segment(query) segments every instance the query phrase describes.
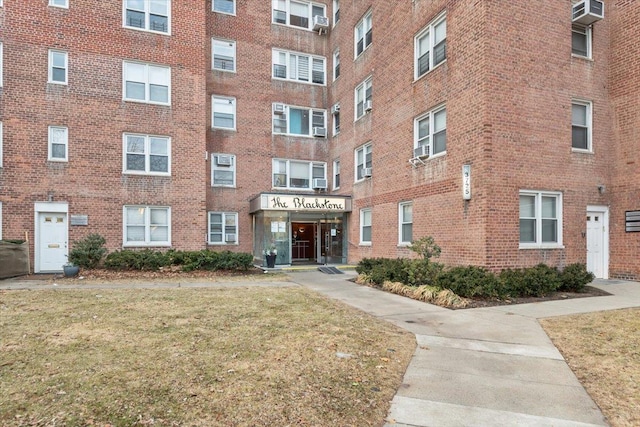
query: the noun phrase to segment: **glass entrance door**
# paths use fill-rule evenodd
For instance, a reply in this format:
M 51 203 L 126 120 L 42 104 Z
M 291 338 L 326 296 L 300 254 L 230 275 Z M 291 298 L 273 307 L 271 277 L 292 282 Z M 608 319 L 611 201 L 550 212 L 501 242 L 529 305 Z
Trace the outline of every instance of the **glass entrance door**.
M 320 229 L 320 258 L 317 262 L 331 264 L 339 264 L 344 262 L 343 253 L 343 246 L 344 242 L 343 235 L 343 223 L 341 218 L 333 221 L 321 222 Z

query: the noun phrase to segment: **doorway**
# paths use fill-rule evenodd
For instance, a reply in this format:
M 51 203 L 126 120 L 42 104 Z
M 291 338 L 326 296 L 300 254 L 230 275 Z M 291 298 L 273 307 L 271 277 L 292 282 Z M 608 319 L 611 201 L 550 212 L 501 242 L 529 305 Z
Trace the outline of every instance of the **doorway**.
M 318 229 L 317 222 L 291 222 L 291 243 L 292 247 L 291 252 L 291 259 L 292 263 L 317 262 L 316 258 L 317 232 Z
M 608 263 L 609 259 L 608 250 L 608 208 L 603 206 L 591 206 L 587 208 L 586 223 L 587 270 L 593 273 L 596 278 L 608 279 Z
M 35 211 L 36 228 L 35 229 L 35 259 L 34 272 L 60 272 L 67 261 L 68 249 L 68 216 L 66 204 L 46 203 L 37 203 Z

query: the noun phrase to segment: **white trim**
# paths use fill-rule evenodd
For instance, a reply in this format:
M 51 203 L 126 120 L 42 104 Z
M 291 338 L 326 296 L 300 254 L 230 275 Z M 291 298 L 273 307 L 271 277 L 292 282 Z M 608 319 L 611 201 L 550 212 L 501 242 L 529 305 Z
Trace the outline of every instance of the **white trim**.
M 313 121 L 314 113 L 322 113 L 323 119 L 322 127 L 326 130 L 327 128 L 327 110 L 303 106 L 291 105 L 280 103 L 272 103 L 272 135 L 284 135 L 305 138 L 321 138 L 313 136 L 313 128 L 315 127 Z M 308 126 L 309 132 L 308 134 L 296 133 L 291 133 L 291 109 L 300 110 L 307 110 L 309 115 L 309 121 Z M 276 127 L 282 127 L 280 126 L 276 126 L 276 120 L 285 122 L 286 130 L 283 132 L 276 131 Z M 275 104 L 281 104 L 285 106 L 285 110 L 284 114 L 276 114 L 275 109 Z
M 402 228 L 404 224 L 411 224 L 413 227 L 413 213 L 412 218 L 411 222 L 403 222 L 404 218 L 403 213 L 403 208 L 406 206 L 411 206 L 412 212 L 413 212 L 413 201 L 398 202 L 398 246 L 406 246 L 410 245 L 412 240 L 413 240 L 413 236 L 411 240 L 405 242 L 402 238 L 403 230 Z M 413 231 L 412 234 L 413 235 Z
M 237 102 L 235 97 L 231 97 L 212 94 L 211 99 L 211 127 L 214 129 L 221 129 L 226 130 L 233 131 L 237 130 Z M 215 126 L 215 99 L 221 100 L 225 100 L 232 105 L 233 127 Z
M 160 16 L 167 16 L 167 31 L 162 31 L 154 30 L 149 28 L 151 23 L 150 17 L 151 13 L 149 9 L 150 9 L 150 2 L 145 0 L 144 4 L 145 10 L 143 11 L 136 11 L 144 13 L 144 27 L 139 27 L 127 25 L 127 0 L 123 0 L 123 6 L 122 10 L 123 22 L 122 21 L 123 28 L 139 31 L 148 32 L 161 35 L 171 36 L 171 6 L 172 8 L 171 0 L 167 0 L 167 15 L 157 15 Z
M 235 246 L 239 245 L 239 217 L 238 212 L 214 211 L 207 211 L 207 245 L 226 246 Z M 222 240 L 221 242 L 215 242 L 211 241 L 211 215 L 213 214 L 221 215 L 222 223 L 221 222 L 222 228 L 221 234 Z M 234 216 L 234 221 L 235 233 L 226 233 L 226 222 L 227 216 L 231 216 L 230 215 Z M 235 241 L 227 242 L 228 235 L 235 234 Z
M 236 73 L 237 69 L 237 44 L 235 40 L 221 38 L 211 37 L 211 70 L 218 71 L 230 73 Z M 215 54 L 214 50 L 216 45 L 223 46 L 226 42 L 233 51 L 233 69 L 215 68 Z
M 48 161 L 55 162 L 68 162 L 69 156 L 69 145 L 68 147 L 69 134 L 68 127 L 64 126 L 58 126 L 52 125 L 48 127 Z M 56 143 L 60 145 L 64 145 L 65 150 L 65 154 L 63 158 L 53 157 L 52 155 L 52 151 L 53 140 L 52 135 L 54 130 L 64 130 L 64 141 Z
M 68 52 L 60 50 L 53 49 L 49 49 L 48 54 L 48 84 L 68 85 L 68 74 L 69 70 L 68 59 Z M 60 54 L 64 56 L 64 81 L 53 80 L 53 68 L 54 70 L 53 58 L 54 54 Z M 59 66 L 54 68 L 60 68 Z
M 39 219 L 38 221 L 39 214 L 48 212 L 53 213 L 63 213 L 67 215 L 67 221 L 69 217 L 68 212 L 68 202 L 35 202 L 34 205 L 34 273 L 38 273 L 41 272 L 40 265 L 41 260 L 40 249 L 40 232 Z M 67 242 L 68 240 L 68 228 L 67 230 Z
M 307 31 L 313 31 L 313 16 L 313 7 L 317 7 L 322 8 L 323 12 L 322 16 L 327 18 L 327 4 L 312 2 L 305 0 L 293 0 L 299 4 L 306 4 L 308 12 L 308 24 L 307 28 L 291 24 L 291 0 L 280 0 L 285 2 L 285 10 L 275 9 L 275 3 L 273 0 L 271 8 L 272 16 L 271 24 L 280 25 Z M 280 11 L 285 13 L 285 22 L 277 22 L 275 11 Z
M 48 6 L 66 9 L 70 8 L 69 7 L 69 0 L 62 0 L 64 1 L 64 5 L 60 5 L 56 4 L 55 3 L 56 0 L 49 0 Z
M 124 132 L 123 135 L 123 141 L 122 152 L 123 156 L 122 173 L 130 175 L 161 176 L 171 176 L 171 152 L 171 137 L 160 135 L 154 135 L 131 133 Z M 139 155 L 144 155 L 145 159 L 145 170 L 131 170 L 127 169 L 128 140 L 126 139 L 130 136 L 144 138 L 144 153 L 135 153 Z M 151 144 L 151 138 L 161 139 L 166 140 L 167 155 L 166 153 L 167 161 L 167 172 L 153 171 L 150 170 Z
M 220 153 L 211 153 L 210 157 L 211 161 L 211 187 L 236 188 L 236 157 L 234 154 Z M 216 170 L 223 171 L 232 172 L 233 176 L 233 182 L 231 185 L 227 184 L 216 184 L 214 178 L 214 174 Z M 231 165 L 227 166 L 217 164 L 217 156 L 227 156 L 231 157 Z
M 370 9 L 363 14 L 362 18 L 358 21 L 354 27 L 354 61 L 358 58 L 364 54 L 368 47 L 372 45 L 372 42 L 366 45 L 366 36 L 369 31 L 372 31 L 373 26 L 372 13 L 372 9 Z M 362 25 L 362 32 L 363 48 L 362 52 L 358 53 L 358 41 L 360 40 L 358 37 L 358 27 Z M 370 24 L 368 27 L 365 25 L 368 20 Z
M 171 247 L 172 226 L 171 228 L 172 221 L 171 218 L 171 207 L 167 206 L 143 205 L 137 205 L 123 205 L 122 211 L 123 243 L 122 247 Z M 135 241 L 127 242 L 127 223 L 126 221 L 128 208 L 135 208 L 144 209 L 144 215 L 145 241 Z M 167 241 L 151 241 L 150 236 L 150 230 L 151 226 L 150 219 L 150 209 L 165 209 L 167 213 Z
M 418 33 L 414 38 L 414 81 L 421 79 L 423 77 L 447 61 L 446 55 L 446 12 L 442 12 Z M 437 64 L 433 65 L 434 59 L 435 38 L 434 40 L 435 27 L 444 22 L 445 26 L 445 35 L 444 39 L 445 47 L 445 58 Z M 429 69 L 422 74 L 419 74 L 419 66 L 418 61 L 420 56 L 419 45 L 419 40 L 422 38 L 429 33 L 429 45 L 428 49 Z
M 600 205 L 587 205 L 586 211 L 587 213 L 592 212 L 601 213 L 603 217 L 603 223 L 605 228 L 603 244 L 604 266 L 603 275 L 602 279 L 609 279 L 610 248 L 610 223 L 609 225 L 610 218 L 609 207 Z
M 518 206 L 520 210 L 520 196 L 535 196 L 535 207 L 534 212 L 536 224 L 535 234 L 536 233 L 535 242 L 519 242 L 519 249 L 563 249 L 563 193 L 555 191 L 545 191 L 521 189 L 518 194 Z M 557 242 L 552 242 L 542 243 L 542 197 L 555 197 L 557 202 L 556 205 L 556 214 L 555 218 L 557 222 Z M 519 211 L 518 220 L 522 219 Z M 518 235 L 520 232 L 520 224 L 518 230 Z
M 327 60 L 325 56 L 314 55 L 306 53 L 282 49 L 272 48 L 272 79 L 319 86 L 327 86 Z M 314 82 L 313 74 L 314 70 L 314 60 L 322 61 L 322 71 L 323 83 L 318 83 Z M 307 58 L 307 80 L 299 80 L 300 68 L 300 58 Z M 276 76 L 275 69 L 276 65 L 285 67 L 285 77 L 280 77 Z M 285 64 L 279 63 L 281 53 L 285 56 L 284 60 Z M 296 66 L 295 69 L 291 65 L 294 58 Z
M 371 101 L 373 97 L 372 91 L 372 83 L 373 77 L 371 74 L 355 87 L 354 92 L 354 122 L 366 116 L 368 112 L 365 108 L 367 99 L 367 95 L 366 92 L 369 87 L 371 90 Z M 362 103 L 362 114 L 358 117 L 358 106 L 360 103 L 358 99 L 358 92 L 361 88 L 363 96 Z
M 233 6 L 233 11 L 232 13 L 215 10 L 215 0 L 212 0 L 212 12 L 230 16 L 236 16 L 237 11 L 237 7 L 236 0 L 232 0 Z
M 571 146 L 571 150 L 574 152 L 589 153 L 593 153 L 593 140 L 592 136 L 593 130 L 593 105 L 592 101 L 581 99 L 575 98 L 571 100 L 571 121 L 572 131 L 573 132 L 573 105 L 586 107 L 586 113 L 587 141 L 587 149 L 577 148 L 573 147 L 573 133 L 572 133 Z
M 572 46 L 571 53 L 572 57 L 580 58 L 590 60 L 592 60 L 592 28 L 591 24 L 587 26 L 580 24 L 573 23 L 571 28 Z M 586 56 L 578 54 L 573 52 L 573 33 L 578 31 L 574 31 L 574 26 L 584 30 L 584 34 L 586 39 L 586 44 L 587 54 Z
M 358 159 L 358 152 L 362 150 L 363 156 L 363 164 L 362 162 L 363 169 L 365 168 L 372 167 L 373 158 L 372 157 L 372 142 L 370 141 L 358 147 L 354 151 L 354 183 L 365 181 L 366 177 L 358 177 L 358 168 L 359 164 Z M 371 166 L 367 166 L 367 161 L 366 157 L 368 152 L 371 156 Z
M 372 208 L 360 208 L 359 223 L 359 246 L 372 246 L 372 235 L 373 227 L 372 229 L 373 221 Z M 364 215 L 367 211 L 370 215 L 370 223 L 368 226 L 371 230 L 371 240 L 367 241 L 363 240 Z
M 169 106 L 171 105 L 171 67 L 168 66 L 142 62 L 137 61 L 123 60 L 122 73 L 122 90 L 123 100 L 129 102 L 134 102 L 158 105 Z M 144 81 L 137 81 L 131 80 L 132 82 L 144 84 L 145 95 L 144 99 L 131 98 L 127 98 L 126 84 L 127 82 L 127 65 L 140 65 L 145 67 L 144 74 Z M 158 85 L 158 86 L 167 86 L 167 102 L 154 101 L 150 100 L 150 88 L 149 73 L 150 67 L 158 69 L 162 69 L 166 71 L 166 85 Z
M 342 179 L 341 175 L 340 166 L 340 159 L 335 159 L 337 160 L 333 160 L 332 172 L 333 174 L 332 184 L 332 188 L 333 190 L 337 190 L 340 188 L 340 184 L 336 185 L 336 175 L 337 177 L 336 171 L 336 169 L 339 175 L 340 173 L 340 179 Z

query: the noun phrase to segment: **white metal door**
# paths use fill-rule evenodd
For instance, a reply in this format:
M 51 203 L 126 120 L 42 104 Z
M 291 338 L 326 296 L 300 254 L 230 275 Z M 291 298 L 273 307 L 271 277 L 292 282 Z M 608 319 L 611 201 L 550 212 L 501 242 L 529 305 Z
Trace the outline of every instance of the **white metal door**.
M 607 265 L 606 238 L 607 228 L 605 212 L 591 211 L 587 211 L 587 218 L 586 234 L 587 242 L 587 270 L 591 272 L 598 278 L 607 278 Z
M 58 212 L 38 212 L 38 239 L 39 271 L 46 272 L 62 271 L 62 267 L 67 261 L 67 245 L 68 233 L 67 214 Z

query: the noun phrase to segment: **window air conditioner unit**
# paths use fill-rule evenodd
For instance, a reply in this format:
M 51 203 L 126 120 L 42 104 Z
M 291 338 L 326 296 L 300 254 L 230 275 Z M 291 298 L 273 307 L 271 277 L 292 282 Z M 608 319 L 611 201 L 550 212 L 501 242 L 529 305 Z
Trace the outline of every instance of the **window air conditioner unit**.
M 326 189 L 327 187 L 327 181 L 326 179 L 314 178 L 312 183 L 314 189 Z
M 572 22 L 585 25 L 589 25 L 604 18 L 604 4 L 602 1 L 594 0 L 583 0 L 572 6 Z
M 414 148 L 414 158 L 418 158 L 427 157 L 429 156 L 429 147 L 425 145 L 423 145 L 416 148 Z
M 278 104 L 274 104 L 274 113 L 280 115 L 285 113 L 285 106 L 284 104 L 276 103 Z
M 323 29 L 325 29 L 329 27 L 329 22 L 328 18 L 323 16 L 318 15 L 314 15 L 316 16 L 313 16 L 313 30 L 316 31 Z
M 237 238 L 236 234 L 235 234 L 229 233 L 231 234 L 226 234 L 225 241 L 228 242 L 236 242 Z
M 340 112 L 340 104 L 338 103 L 334 105 L 333 105 L 331 109 L 331 114 L 334 115 Z
M 362 173 L 364 178 L 371 177 L 372 175 L 372 168 L 363 168 L 363 173 Z
M 313 127 L 313 136 L 316 137 L 326 137 L 326 128 L 322 127 Z
M 366 102 L 365 100 L 365 104 L 364 108 L 365 112 L 368 112 L 372 110 L 372 102 L 371 100 L 367 100 Z
M 231 166 L 232 164 L 232 156 L 228 155 L 220 155 L 216 156 L 216 164 L 219 166 Z

